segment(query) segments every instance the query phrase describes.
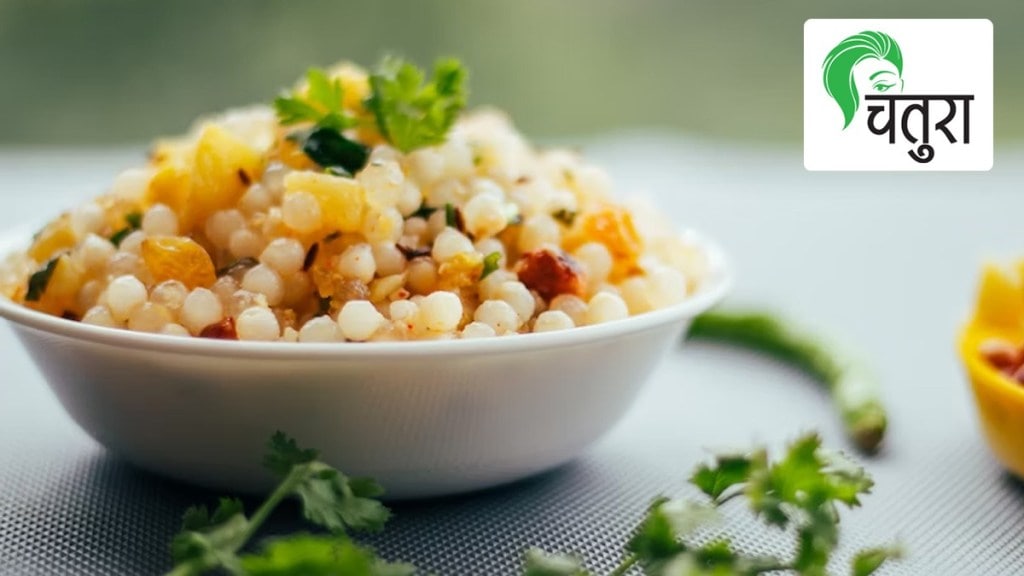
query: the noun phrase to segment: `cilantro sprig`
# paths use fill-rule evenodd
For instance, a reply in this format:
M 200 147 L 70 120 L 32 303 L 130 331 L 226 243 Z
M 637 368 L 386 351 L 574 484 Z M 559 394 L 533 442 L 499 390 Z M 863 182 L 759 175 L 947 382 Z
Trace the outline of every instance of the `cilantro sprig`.
M 448 132 L 467 102 L 466 69 L 458 60 L 450 59 L 439 60 L 435 65 L 432 78 L 427 82 L 424 72 L 411 63 L 396 57 L 387 57 L 369 77 L 371 93 L 364 103 L 373 117 L 355 115 L 344 109 L 344 89 L 340 80 L 329 76 L 324 70 L 313 68 L 307 72 L 305 89 L 282 94 L 275 99 L 273 105 L 281 125 L 308 125 L 303 129 L 288 136 L 299 143 L 307 156 L 329 172 L 352 175 L 364 167 L 369 157 L 368 147 L 346 135 L 345 130 L 369 123 L 375 124 L 380 135 L 396 148 L 404 152 L 444 142 Z
M 404 152 L 423 147 L 442 143 L 467 101 L 466 68 L 456 59 L 441 59 L 435 62 L 432 79 L 427 82 L 423 71 L 407 61 L 392 56 L 385 59 L 370 77 L 371 95 L 366 105 L 374 114 L 379 131 L 393 146 Z
M 387 563 L 377 558 L 371 551 L 352 542 L 347 535 L 349 531 L 379 531 L 391 515 L 389 510 L 377 499 L 384 491 L 371 479 L 348 477 L 321 461 L 317 451 L 299 448 L 295 440 L 278 431 L 270 439 L 264 465 L 281 479 L 280 483 L 251 516 L 247 516 L 240 499 L 222 498 L 212 513 L 204 506 L 188 508 L 183 518 L 182 530 L 172 541 L 171 548 L 175 566 L 169 574 L 176 576 L 199 575 L 219 570 L 234 574 L 364 574 L 372 576 L 401 576 L 415 573 L 410 565 Z M 287 498 L 296 498 L 301 502 L 304 518 L 329 531 L 329 535 L 300 535 L 273 541 L 258 554 L 241 554 L 241 550 L 247 545 L 277 506 Z
M 370 155 L 367 147 L 345 136 L 342 131 L 358 125 L 358 120 L 346 112 L 343 106 L 344 98 L 343 88 L 339 79 L 329 77 L 325 71 L 314 68 L 307 72 L 306 90 L 283 94 L 274 99 L 274 107 L 281 125 L 312 123 L 312 128 L 294 133 L 291 137 L 302 146 L 303 152 L 312 160 L 329 171 L 338 171 L 350 175 L 364 167 Z
M 701 500 L 656 498 L 624 547 L 622 561 L 608 576 L 621 576 L 639 571 L 648 576 L 750 576 L 791 573 L 801 576 L 828 576 L 827 567 L 839 542 L 839 508 L 856 508 L 874 484 L 865 471 L 841 455 L 824 451 L 817 435 L 807 434 L 794 441 L 780 460 L 772 462 L 763 448 L 740 454 L 724 454 L 698 466 L 689 480 L 705 497 Z M 214 573 L 261 576 L 293 574 L 363 576 L 410 576 L 418 572 L 411 564 L 386 562 L 350 538 L 348 532 L 380 530 L 391 514 L 378 499 L 383 490 L 373 480 L 348 477 L 319 460 L 317 451 L 301 448 L 296 442 L 279 431 L 270 440 L 264 465 L 282 479 L 279 485 L 249 518 L 240 500 L 223 497 L 212 513 L 205 507 L 192 507 L 185 513 L 182 530 L 171 543 L 175 566 L 169 575 L 186 576 Z M 797 537 L 792 558 L 746 554 L 716 529 L 722 522 L 719 508 L 736 499 L 746 498 L 751 511 L 769 527 L 786 528 Z M 305 519 L 329 531 L 324 535 L 298 534 L 271 539 L 257 553 L 242 553 L 271 513 L 287 498 L 299 499 Z M 547 553 L 534 547 L 525 553 L 523 576 L 592 576 L 577 556 Z M 854 555 L 849 572 L 853 576 L 870 576 L 886 563 L 901 556 L 901 551 L 893 546 L 864 549 Z
M 839 509 L 860 506 L 859 497 L 870 492 L 873 482 L 864 470 L 840 455 L 825 452 L 817 435 L 809 434 L 796 439 L 779 461 L 770 463 L 766 449 L 758 449 L 746 454 L 718 455 L 713 462 L 699 465 L 689 480 L 706 496 L 705 502 L 662 498 L 655 500 L 626 546 L 623 560 L 610 576 L 621 576 L 638 567 L 648 576 L 750 576 L 788 572 L 804 576 L 826 576 L 828 564 L 839 542 Z M 769 527 L 790 528 L 797 540 L 793 558 L 749 555 L 736 548 L 726 536 L 710 539 L 712 527 L 722 522 L 718 508 L 737 498 L 746 498 L 752 512 Z M 580 559 L 572 556 L 547 554 L 535 549 L 528 552 L 524 560 L 526 576 L 589 576 Z M 900 557 L 901 551 L 895 547 L 879 547 L 859 551 L 852 559 L 850 571 L 851 576 L 870 576 L 887 562 Z
M 347 114 L 343 108 L 343 89 L 339 79 L 329 77 L 325 71 L 312 67 L 306 74 L 307 85 L 305 93 L 299 92 L 281 94 L 274 101 L 274 108 L 282 125 L 291 125 L 308 122 L 324 128 L 328 128 L 340 131 L 357 125 L 356 119 Z

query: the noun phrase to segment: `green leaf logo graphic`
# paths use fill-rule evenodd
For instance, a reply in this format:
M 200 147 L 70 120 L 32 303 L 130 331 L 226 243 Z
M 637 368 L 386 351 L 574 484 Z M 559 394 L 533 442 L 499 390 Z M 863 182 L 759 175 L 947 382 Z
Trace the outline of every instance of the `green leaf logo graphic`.
M 842 111 L 845 120 L 843 129 L 849 126 L 860 105 L 861 95 L 869 93 L 901 92 L 903 88 L 902 70 L 903 60 L 901 49 L 895 40 L 887 34 L 876 31 L 865 31 L 844 39 L 830 51 L 823 63 L 823 80 L 826 91 L 836 102 Z

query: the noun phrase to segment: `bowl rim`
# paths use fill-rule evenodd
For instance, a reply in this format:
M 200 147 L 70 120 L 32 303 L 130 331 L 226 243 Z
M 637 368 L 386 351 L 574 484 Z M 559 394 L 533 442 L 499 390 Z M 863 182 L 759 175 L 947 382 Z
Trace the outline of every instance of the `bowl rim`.
M 549 332 L 512 335 L 495 338 L 384 342 L 291 343 L 246 341 L 230 341 L 139 332 L 91 325 L 54 316 L 31 309 L 0 295 L 0 317 L 19 326 L 62 337 L 131 349 L 235 359 L 242 358 L 355 360 L 368 357 L 465 356 L 583 345 L 639 332 L 672 322 L 694 317 L 719 302 L 732 287 L 734 278 L 733 269 L 720 246 L 698 232 L 687 229 L 686 234 L 708 257 L 708 275 L 696 292 L 672 306 L 607 323 Z M 25 244 L 34 227 L 21 226 L 0 235 L 0 258 Z

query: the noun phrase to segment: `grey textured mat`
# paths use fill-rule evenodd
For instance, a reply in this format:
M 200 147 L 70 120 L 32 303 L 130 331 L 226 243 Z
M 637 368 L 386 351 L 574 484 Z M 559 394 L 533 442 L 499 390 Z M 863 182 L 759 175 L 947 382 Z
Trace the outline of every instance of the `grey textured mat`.
M 819 322 L 856 343 L 877 366 L 893 416 L 890 442 L 883 456 L 867 463 L 879 484 L 862 509 L 846 516 L 843 549 L 901 539 L 911 557 L 884 573 L 936 576 L 1024 574 L 1024 488 L 993 461 L 978 433 L 967 388 L 952 351 L 956 329 L 969 304 L 980 257 L 1023 253 L 1019 221 L 1005 214 L 1024 214 L 1024 157 L 999 157 L 992 173 L 940 175 L 807 174 L 796 156 L 699 147 L 667 141 L 645 143 L 626 139 L 597 149 L 627 188 L 658 189 L 673 218 L 715 233 L 733 256 L 740 274 L 736 299 L 765 301 Z M 669 355 L 623 423 L 574 464 L 524 482 L 478 494 L 429 502 L 400 504 L 387 531 L 371 540 L 386 557 L 410 561 L 441 574 L 513 574 L 528 545 L 584 554 L 593 568 L 606 570 L 616 562 L 619 547 L 652 496 L 680 493 L 692 466 L 712 448 L 742 446 L 758 440 L 776 445 L 808 428 L 821 430 L 828 446 L 845 446 L 824 397 L 810 382 L 768 360 L 708 345 L 689 345 Z M 106 453 L 66 418 L 6 326 L 0 325 L 0 574 L 154 574 L 169 567 L 167 544 L 185 507 L 218 496 L 139 472 Z M 1 192 L 0 228 L 70 202 L 69 186 L 91 193 L 127 160 L 121 155 L 0 155 L 0 172 L 9 177 Z M 740 524 L 740 541 L 770 547 L 774 542 L 751 543 Z M 67 169 L 56 174 L 48 169 L 55 161 Z

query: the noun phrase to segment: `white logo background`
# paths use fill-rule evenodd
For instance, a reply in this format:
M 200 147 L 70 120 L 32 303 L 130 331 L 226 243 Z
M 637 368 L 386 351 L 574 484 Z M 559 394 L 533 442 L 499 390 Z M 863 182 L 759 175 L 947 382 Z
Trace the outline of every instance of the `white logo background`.
M 940 170 L 985 171 L 991 169 L 993 153 L 993 29 L 991 21 L 984 19 L 954 20 L 907 19 L 901 20 L 810 19 L 804 25 L 804 163 L 807 170 L 935 171 Z M 896 142 L 889 145 L 888 134 L 876 135 L 868 130 L 866 104 L 862 101 L 849 127 L 843 130 L 844 119 L 840 108 L 824 89 L 822 64 L 829 52 L 845 38 L 866 30 L 883 32 L 891 36 L 901 48 L 903 59 L 903 95 L 923 95 L 974 94 L 974 100 L 970 104 L 970 144 L 950 144 L 944 134 L 934 129 L 934 124 L 945 116 L 949 106 L 943 101 L 932 101 L 929 140 L 934 149 L 934 158 L 928 163 L 915 162 L 906 152 L 917 146 L 906 140 L 900 130 L 902 108 L 910 102 L 899 102 L 896 115 Z M 963 110 L 962 103 L 958 102 L 959 112 L 949 124 L 950 131 L 961 141 Z M 913 114 L 908 125 L 914 137 L 921 138 L 920 114 Z M 876 120 L 876 126 L 883 126 L 887 117 L 883 112 Z

